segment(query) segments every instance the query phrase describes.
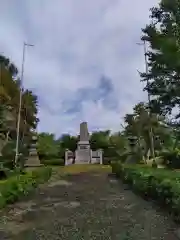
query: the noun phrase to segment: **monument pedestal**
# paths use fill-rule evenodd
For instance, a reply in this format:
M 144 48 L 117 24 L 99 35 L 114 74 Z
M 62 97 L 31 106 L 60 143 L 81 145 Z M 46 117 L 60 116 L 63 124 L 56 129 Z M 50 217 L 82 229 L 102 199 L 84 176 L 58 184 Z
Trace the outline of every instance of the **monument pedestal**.
M 79 141 L 77 149 L 75 153 L 75 164 L 89 164 L 91 161 L 91 151 L 89 141 Z
M 27 160 L 25 164 L 25 167 L 36 167 L 43 166 L 43 164 L 41 164 L 39 159 L 38 155 L 34 156 L 36 155 L 30 155 Z

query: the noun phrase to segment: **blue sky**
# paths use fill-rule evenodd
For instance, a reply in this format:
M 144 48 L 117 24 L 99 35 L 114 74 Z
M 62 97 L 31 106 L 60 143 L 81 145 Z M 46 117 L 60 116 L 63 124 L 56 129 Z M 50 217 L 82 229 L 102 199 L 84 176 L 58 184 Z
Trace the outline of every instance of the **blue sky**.
M 22 53 L 22 46 L 24 41 L 36 45 L 32 48 L 28 48 L 26 52 L 26 56 L 24 82 L 24 86 L 32 90 L 38 95 L 39 101 L 39 114 L 40 122 L 38 126 L 38 131 L 46 131 L 54 133 L 58 136 L 63 133 L 78 134 L 80 121 L 88 121 L 88 126 L 90 131 L 108 129 L 115 131 L 119 130 L 125 114 L 132 111 L 132 107 L 140 101 L 146 99 L 146 94 L 142 90 L 143 87 L 139 80 L 139 75 L 137 70 L 144 71 L 143 48 L 135 43 L 139 42 L 141 34 L 141 29 L 149 22 L 149 9 L 158 3 L 158 0 L 100 0 L 96 1 L 80 0 L 1 0 L 0 5 L 0 52 L 12 59 L 19 69 L 21 69 Z

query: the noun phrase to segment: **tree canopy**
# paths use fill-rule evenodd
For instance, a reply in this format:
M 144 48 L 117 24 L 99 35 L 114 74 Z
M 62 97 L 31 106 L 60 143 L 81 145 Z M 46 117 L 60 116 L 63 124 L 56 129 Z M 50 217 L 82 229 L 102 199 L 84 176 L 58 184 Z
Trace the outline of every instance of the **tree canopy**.
M 10 59 L 0 54 L 0 138 L 3 139 L 3 143 L 1 140 L 0 152 L 2 155 L 2 150 L 8 142 L 16 142 L 17 122 L 19 105 L 20 91 L 22 91 L 22 107 L 20 115 L 21 119 L 20 124 L 20 145 L 28 145 L 31 139 L 32 131 L 36 129 L 38 121 L 37 115 L 38 107 L 38 100 L 36 95 L 31 91 L 27 89 L 22 89 L 20 84 L 19 73 L 17 67 L 12 63 Z

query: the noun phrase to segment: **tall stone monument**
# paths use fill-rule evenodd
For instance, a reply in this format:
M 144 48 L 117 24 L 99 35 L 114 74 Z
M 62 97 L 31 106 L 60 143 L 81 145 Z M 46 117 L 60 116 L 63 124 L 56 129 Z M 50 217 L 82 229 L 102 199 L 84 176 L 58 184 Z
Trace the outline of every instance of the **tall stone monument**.
M 75 158 L 74 160 L 74 156 L 73 152 L 72 152 L 67 149 L 65 153 L 65 165 L 76 164 L 103 164 L 103 151 L 100 149 L 95 150 L 97 151 L 92 151 L 90 147 L 89 138 L 89 134 L 87 124 L 87 122 L 82 122 L 80 125 L 80 130 L 79 141 L 77 144 L 77 149 L 75 152 Z
M 77 145 L 77 149 L 75 153 L 75 164 L 83 164 L 87 163 L 87 164 L 91 162 L 91 151 L 89 141 L 89 134 L 87 124 L 87 122 L 82 122 L 80 125 L 80 139 Z
M 36 144 L 37 146 L 37 136 L 33 135 L 32 138 L 30 149 L 29 154 L 29 156 L 25 164 L 25 167 L 38 167 L 42 165 L 40 162 L 39 157 L 37 151 Z

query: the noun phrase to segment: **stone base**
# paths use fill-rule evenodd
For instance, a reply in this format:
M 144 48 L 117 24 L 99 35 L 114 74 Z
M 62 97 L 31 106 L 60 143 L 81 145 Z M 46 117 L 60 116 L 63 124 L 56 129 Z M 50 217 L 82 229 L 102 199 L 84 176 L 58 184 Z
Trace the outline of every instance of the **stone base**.
M 43 166 L 43 164 L 41 164 L 38 156 L 29 156 L 29 157 L 26 162 L 24 166 L 27 167 L 36 167 Z
M 157 168 L 166 168 L 166 166 L 164 165 L 159 164 L 158 163 Z
M 91 164 L 89 162 L 83 161 L 79 162 L 81 161 L 75 161 L 74 165 L 75 164 L 76 165 L 81 164 L 79 165 L 84 164 L 82 165 L 87 164 Z
M 89 164 L 91 160 L 91 150 L 89 149 L 78 149 L 77 151 L 76 149 L 75 158 L 75 164 Z
M 94 158 L 91 159 L 91 164 L 100 164 L 100 159 Z

